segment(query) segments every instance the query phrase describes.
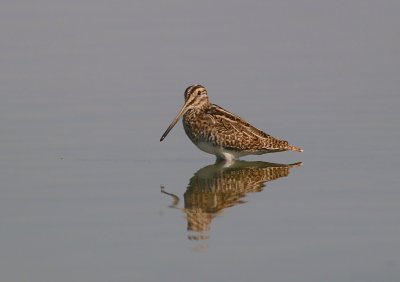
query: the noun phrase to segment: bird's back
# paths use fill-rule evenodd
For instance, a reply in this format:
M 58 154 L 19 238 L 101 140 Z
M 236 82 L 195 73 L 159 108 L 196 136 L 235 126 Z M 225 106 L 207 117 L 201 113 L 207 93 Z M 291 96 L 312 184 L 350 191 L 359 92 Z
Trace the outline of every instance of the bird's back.
M 184 115 L 183 122 L 186 133 L 197 146 L 201 141 L 217 147 L 221 147 L 227 150 L 239 152 L 246 154 L 259 154 L 284 151 L 288 150 L 301 151 L 299 148 L 292 146 L 286 141 L 275 138 L 251 125 L 241 118 L 214 104 L 208 104 L 210 105 L 200 110 L 189 111 Z

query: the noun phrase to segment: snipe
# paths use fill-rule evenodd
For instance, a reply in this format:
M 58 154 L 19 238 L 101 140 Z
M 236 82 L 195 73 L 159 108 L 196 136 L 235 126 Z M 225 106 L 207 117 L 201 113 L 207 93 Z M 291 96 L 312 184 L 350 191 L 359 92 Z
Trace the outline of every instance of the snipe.
M 182 108 L 161 137 L 160 142 L 164 139 L 183 114 L 183 124 L 185 132 L 191 141 L 201 150 L 208 153 L 216 155 L 218 160 L 232 161 L 242 156 L 249 155 L 258 155 L 267 153 L 280 152 L 289 150 L 293 151 L 302 152 L 303 150 L 297 147 L 290 145 L 286 140 L 280 140 L 269 135 L 251 125 L 241 118 L 231 113 L 216 105 L 209 102 L 208 95 L 206 88 L 200 85 L 192 85 L 187 88 L 184 94 L 185 102 Z

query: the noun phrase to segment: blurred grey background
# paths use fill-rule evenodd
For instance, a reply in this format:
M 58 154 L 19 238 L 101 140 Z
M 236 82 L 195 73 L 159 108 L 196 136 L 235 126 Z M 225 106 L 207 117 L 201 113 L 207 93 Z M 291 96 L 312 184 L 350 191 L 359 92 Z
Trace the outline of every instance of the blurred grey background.
M 1 0 L 0 5 L 0 226 L 0 277 L 2 281 L 242 281 L 399 281 L 400 225 L 399 159 L 400 51 L 400 1 L 379 1 L 95 1 L 11 1 Z M 183 103 L 183 90 L 192 83 L 200 83 L 207 87 L 211 101 L 239 115 L 272 135 L 286 139 L 305 150 L 303 154 L 287 153 L 247 158 L 282 163 L 304 161 L 304 167 L 295 169 L 289 177 L 269 184 L 265 191 L 246 197 L 247 204 L 228 209 L 212 223 L 208 242 L 198 243 L 187 240 L 184 213 L 167 208 L 171 200 L 160 193 L 160 185 L 182 196 L 193 173 L 215 160 L 192 145 L 178 124 L 162 144 L 160 137 Z

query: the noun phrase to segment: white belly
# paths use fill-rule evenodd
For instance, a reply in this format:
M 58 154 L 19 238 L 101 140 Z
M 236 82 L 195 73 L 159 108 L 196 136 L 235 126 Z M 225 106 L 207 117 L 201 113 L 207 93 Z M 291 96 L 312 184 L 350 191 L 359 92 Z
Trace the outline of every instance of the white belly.
M 227 150 L 224 148 L 216 146 L 214 146 L 208 143 L 204 142 L 199 142 L 199 143 L 195 145 L 201 150 L 210 154 L 216 155 L 218 159 L 223 159 L 229 162 L 233 161 L 241 156 L 248 155 L 247 153 L 243 152 L 238 152 Z

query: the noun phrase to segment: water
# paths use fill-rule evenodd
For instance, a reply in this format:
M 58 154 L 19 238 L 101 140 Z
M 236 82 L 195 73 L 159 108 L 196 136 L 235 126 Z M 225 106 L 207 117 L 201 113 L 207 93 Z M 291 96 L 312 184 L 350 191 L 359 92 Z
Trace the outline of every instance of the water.
M 0 5 L 0 63 L 0 148 L 0 274 L 3 281 L 254 281 L 400 281 L 400 227 L 399 152 L 400 60 L 399 3 L 392 1 L 328 2 L 324 1 L 214 2 L 188 3 L 184 1 L 142 3 L 129 1 L 100 3 L 96 1 L 3 1 Z M 207 86 L 211 101 L 245 118 L 253 124 L 304 149 L 304 153 L 286 153 L 249 157 L 237 169 L 211 166 L 215 159 L 192 146 L 179 123 L 161 144 L 159 138 L 183 103 L 183 90 L 193 82 Z M 252 161 L 286 164 L 303 162 L 303 166 L 277 170 L 274 178 L 269 165 Z

